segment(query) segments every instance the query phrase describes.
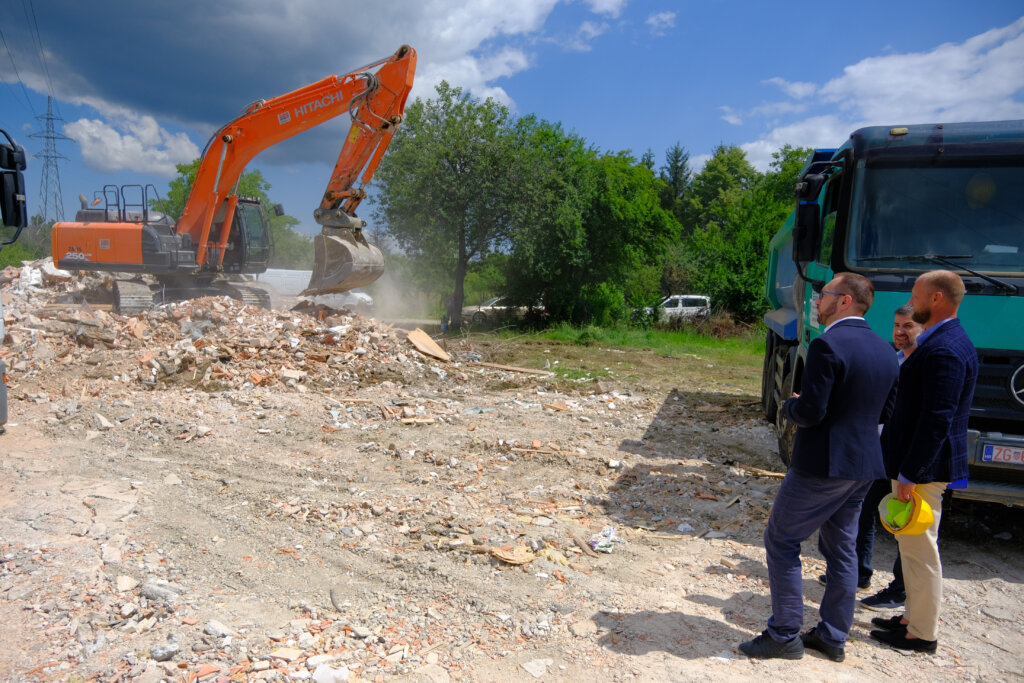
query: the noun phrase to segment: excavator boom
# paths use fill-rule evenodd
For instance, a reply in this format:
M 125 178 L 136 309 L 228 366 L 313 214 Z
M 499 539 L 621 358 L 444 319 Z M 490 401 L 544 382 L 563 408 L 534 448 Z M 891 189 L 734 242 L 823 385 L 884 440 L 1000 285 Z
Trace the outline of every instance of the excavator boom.
M 343 291 L 375 281 L 383 271 L 383 256 L 379 249 L 367 242 L 360 232 L 365 223 L 354 216 L 356 208 L 366 193 L 357 183 L 368 184 L 402 117 L 406 100 L 413 84 L 416 61 L 415 49 L 403 45 L 394 55 L 342 76 L 332 76 L 282 96 L 256 102 L 212 137 L 204 153 L 185 210 L 176 230 L 181 234 L 188 233 L 198 246 L 197 263 L 201 266 L 208 258 L 222 257 L 228 234 L 227 225 L 216 240 L 211 239 L 211 229 L 216 213 L 231 195 L 235 184 L 248 162 L 267 147 L 318 125 L 347 111 L 352 120 L 319 208 L 313 214 L 323 231 L 316 237 L 313 276 L 304 294 L 322 294 Z

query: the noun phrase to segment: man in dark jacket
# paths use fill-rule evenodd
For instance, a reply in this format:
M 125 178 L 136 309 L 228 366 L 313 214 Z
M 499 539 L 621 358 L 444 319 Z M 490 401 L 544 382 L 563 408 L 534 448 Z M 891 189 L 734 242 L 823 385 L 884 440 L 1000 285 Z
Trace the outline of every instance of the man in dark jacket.
M 808 348 L 800 395 L 786 400 L 781 412 L 797 426 L 790 468 L 776 496 L 764 536 L 773 613 L 763 634 L 738 646 L 749 657 L 799 659 L 806 646 L 823 652 L 834 661 L 843 661 L 845 642 L 852 623 L 858 574 L 855 547 L 861 503 L 872 481 L 885 476 L 877 425 L 887 420 L 895 398 L 898 373 L 898 362 L 889 344 L 871 330 L 862 317 L 873 301 L 873 286 L 865 277 L 852 273 L 841 273 L 825 286 L 817 303 L 818 321 L 828 327 Z M 819 547 L 827 562 L 825 593 L 821 601 L 819 624 L 801 636 L 803 621 L 802 578 L 800 555 L 801 543 L 818 530 Z
M 901 367 L 899 392 L 891 420 L 883 432 L 882 441 L 888 476 L 893 480 L 893 490 L 900 500 L 907 501 L 915 491 L 931 506 L 935 520 L 923 534 L 897 536 L 907 594 L 904 616 L 887 619 L 876 618 L 871 621 L 882 629 L 870 632 L 872 637 L 896 648 L 932 653 L 937 650 L 937 628 L 942 586 L 942 572 L 937 542 L 943 492 L 947 487 L 960 488 L 965 487 L 968 473 L 967 432 L 969 413 L 978 373 L 977 352 L 956 317 L 966 289 L 961 279 L 954 271 L 938 270 L 925 273 L 915 281 L 910 302 L 914 308 L 913 318 L 925 328 L 918 338 L 918 348 Z

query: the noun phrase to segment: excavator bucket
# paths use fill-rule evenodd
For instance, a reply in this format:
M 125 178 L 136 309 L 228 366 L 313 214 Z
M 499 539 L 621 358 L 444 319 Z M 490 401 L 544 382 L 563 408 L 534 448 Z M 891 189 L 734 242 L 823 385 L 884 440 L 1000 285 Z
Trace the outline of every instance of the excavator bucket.
M 326 227 L 314 239 L 314 265 L 310 281 L 301 295 L 306 296 L 340 293 L 372 283 L 382 275 L 384 270 L 384 257 L 381 250 L 367 242 L 360 230 L 335 229 Z

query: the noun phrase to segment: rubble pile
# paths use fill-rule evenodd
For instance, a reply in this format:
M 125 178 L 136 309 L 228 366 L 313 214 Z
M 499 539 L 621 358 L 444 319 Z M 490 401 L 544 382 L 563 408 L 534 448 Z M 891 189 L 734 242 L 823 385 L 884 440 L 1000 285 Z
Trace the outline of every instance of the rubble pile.
M 370 319 L 322 308 L 316 318 L 299 311 L 266 311 L 226 297 L 210 297 L 168 304 L 129 318 L 85 303 L 54 303 L 59 296 L 42 297 L 38 284 L 14 289 L 4 309 L 8 340 L 6 355 L 17 358 L 13 371 L 32 372 L 51 360 L 70 365 L 89 356 L 87 350 L 107 350 L 104 375 L 125 382 L 137 382 L 154 389 L 175 382 L 206 390 L 250 388 L 254 386 L 285 386 L 301 392 L 310 389 L 358 388 L 362 380 L 388 378 L 400 381 L 421 377 L 429 363 L 404 341 L 405 333 Z

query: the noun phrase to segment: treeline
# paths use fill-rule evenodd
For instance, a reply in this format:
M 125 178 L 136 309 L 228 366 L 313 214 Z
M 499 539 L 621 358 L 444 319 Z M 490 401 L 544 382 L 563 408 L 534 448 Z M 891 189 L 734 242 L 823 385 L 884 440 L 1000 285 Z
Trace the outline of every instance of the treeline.
M 431 100 L 417 99 L 406 108 L 405 119 L 376 174 L 376 217 L 402 255 L 393 260 L 420 289 L 443 299 L 452 294 L 454 312 L 491 294 L 505 294 L 524 306 L 541 300 L 548 320 L 607 325 L 628 319 L 632 311 L 652 305 L 669 292 L 709 294 L 715 304 L 742 320 L 758 319 L 765 309 L 763 292 L 768 243 L 792 208 L 794 182 L 808 150 L 782 148 L 766 174 L 755 170 L 738 147 L 721 145 L 698 173 L 691 170 L 687 151 L 679 143 L 668 150 L 660 167 L 650 150 L 638 160 L 627 152 L 601 152 L 577 135 L 533 116 L 515 117 L 495 100 L 477 100 L 443 82 Z

